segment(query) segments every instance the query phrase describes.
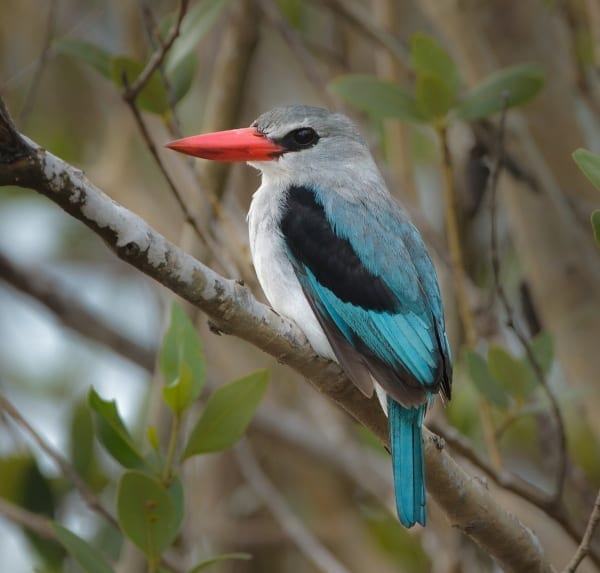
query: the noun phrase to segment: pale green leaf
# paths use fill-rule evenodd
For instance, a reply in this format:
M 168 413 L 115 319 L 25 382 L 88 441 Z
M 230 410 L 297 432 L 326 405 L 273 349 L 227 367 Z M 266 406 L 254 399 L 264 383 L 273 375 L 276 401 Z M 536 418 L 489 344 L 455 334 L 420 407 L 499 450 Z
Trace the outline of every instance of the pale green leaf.
M 249 554 L 245 553 L 230 553 L 226 554 L 222 554 L 205 560 L 201 562 L 188 571 L 188 573 L 198 573 L 205 570 L 214 565 L 226 560 L 249 560 L 253 557 Z
M 416 99 L 419 109 L 425 116 L 434 120 L 440 120 L 444 118 L 452 107 L 454 103 L 454 95 L 453 91 L 447 84 L 431 74 L 420 74 L 417 79 L 416 90 Z
M 600 156 L 596 155 L 585 149 L 579 148 L 571 155 L 580 169 L 596 188 L 600 190 Z
M 183 309 L 174 302 L 171 311 L 171 321 L 163 339 L 159 353 L 159 365 L 167 383 L 163 391 L 163 397 L 171 409 L 178 414 L 188 408 L 201 393 L 205 380 L 205 361 L 200 338 L 193 324 Z
M 220 451 L 230 447 L 240 439 L 251 420 L 267 388 L 269 375 L 268 371 L 262 370 L 222 386 L 213 392 L 208 400 L 200 418 L 193 429 L 183 454 L 183 459 L 202 453 Z
M 155 477 L 136 470 L 129 470 L 122 475 L 119 481 L 117 492 L 117 514 L 119 524 L 124 534 L 152 561 L 156 561 L 164 550 L 172 543 L 178 532 L 181 523 L 173 496 L 169 492 Z
M 502 109 L 522 105 L 536 97 L 543 87 L 544 81 L 544 73 L 542 68 L 535 64 L 522 64 L 502 69 L 489 75 L 479 84 L 465 94 L 456 111 L 457 117 L 466 120 L 475 120 L 485 118 L 501 111 Z
M 494 404 L 501 409 L 506 409 L 509 405 L 509 401 L 506 394 L 503 389 L 494 378 L 489 371 L 488 364 L 482 356 L 476 352 L 469 350 L 464 350 L 464 357 L 467 369 L 472 380 L 475 386 L 482 395 L 490 402 Z
M 103 400 L 91 387 L 88 397 L 88 402 L 94 415 L 96 434 L 100 442 L 112 457 L 125 467 L 140 467 L 146 464 L 121 418 L 117 409 L 115 401 L 109 401 Z
M 339 97 L 358 109 L 367 113 L 376 118 L 395 118 L 416 123 L 427 123 L 427 118 L 420 110 L 413 95 L 395 83 L 381 80 L 373 76 L 353 74 L 339 76 L 328 84 L 328 88 L 335 96 Z
M 520 403 L 524 402 L 534 388 L 534 381 L 531 370 L 526 363 L 514 357 L 501 347 L 497 346 L 490 346 L 488 353 L 488 362 L 490 372 L 494 378 L 511 396 Z
M 548 375 L 554 360 L 554 341 L 552 335 L 547 332 L 541 332 L 535 336 L 531 342 L 530 347 L 543 372 Z
M 113 55 L 94 44 L 81 40 L 62 37 L 57 39 L 52 42 L 52 48 L 55 53 L 68 56 L 85 64 L 90 66 L 107 79 L 111 79 L 111 63 Z
M 86 541 L 54 521 L 51 526 L 56 537 L 59 542 L 86 573 L 114 573 L 114 571 L 100 551 L 91 545 Z
M 410 52 L 413 68 L 417 72 L 417 76 L 426 74 L 433 76 L 442 83 L 446 84 L 447 88 L 453 100 L 461 83 L 458 71 L 454 62 L 444 47 L 440 44 L 432 37 L 423 33 L 414 33 L 411 38 Z
M 175 41 L 166 59 L 165 69 L 169 77 L 176 73 L 178 67 L 183 64 L 184 60 L 195 51 L 200 40 L 212 29 L 222 10 L 230 0 L 204 0 L 195 4 L 187 13 L 182 23 L 179 37 Z

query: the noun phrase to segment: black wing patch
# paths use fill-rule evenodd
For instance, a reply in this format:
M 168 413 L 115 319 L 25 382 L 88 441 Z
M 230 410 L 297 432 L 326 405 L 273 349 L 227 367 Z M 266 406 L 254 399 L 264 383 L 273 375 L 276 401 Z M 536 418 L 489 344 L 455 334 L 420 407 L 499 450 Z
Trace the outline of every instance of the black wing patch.
M 316 201 L 314 192 L 307 188 L 293 186 L 288 191 L 284 207 L 281 229 L 291 253 L 296 260 L 311 270 L 318 282 L 330 290 L 342 301 L 351 303 L 365 309 L 383 312 L 397 312 L 398 302 L 395 295 L 381 278 L 373 274 L 363 265 L 349 241 L 336 235 L 324 212 L 323 206 Z

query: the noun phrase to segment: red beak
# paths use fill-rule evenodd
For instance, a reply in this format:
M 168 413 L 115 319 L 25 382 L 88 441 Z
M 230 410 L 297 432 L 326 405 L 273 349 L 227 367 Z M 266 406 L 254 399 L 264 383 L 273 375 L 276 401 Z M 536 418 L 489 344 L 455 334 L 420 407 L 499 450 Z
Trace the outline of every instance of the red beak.
M 231 130 L 198 135 L 176 140 L 166 144 L 166 147 L 182 153 L 207 159 L 225 162 L 260 161 L 264 161 L 276 159 L 284 152 L 285 148 L 271 141 L 254 127 Z

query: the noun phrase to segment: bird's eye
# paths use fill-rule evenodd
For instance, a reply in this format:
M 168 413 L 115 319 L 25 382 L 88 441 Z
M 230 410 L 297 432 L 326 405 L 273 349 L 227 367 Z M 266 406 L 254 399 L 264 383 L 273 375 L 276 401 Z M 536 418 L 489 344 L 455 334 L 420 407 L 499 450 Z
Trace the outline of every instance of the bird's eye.
M 311 128 L 300 128 L 295 130 L 290 134 L 292 139 L 294 143 L 301 147 L 308 147 L 315 144 L 318 140 L 318 136 L 316 132 Z

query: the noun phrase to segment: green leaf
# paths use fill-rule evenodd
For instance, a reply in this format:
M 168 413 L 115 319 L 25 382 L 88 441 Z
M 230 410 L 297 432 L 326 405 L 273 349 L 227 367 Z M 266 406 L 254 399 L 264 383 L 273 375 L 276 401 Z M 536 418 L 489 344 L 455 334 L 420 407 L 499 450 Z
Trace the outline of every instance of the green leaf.
M 552 335 L 546 332 L 541 332 L 536 336 L 535 336 L 531 342 L 530 347 L 540 366 L 544 374 L 548 374 L 552 366 L 554 359 L 554 343 Z
M 175 514 L 175 522 L 177 531 L 179 531 L 185 515 L 185 502 L 183 486 L 179 477 L 175 477 L 168 488 L 168 492 L 172 499 L 174 504 Z
M 94 463 L 94 431 L 91 413 L 86 401 L 81 401 L 74 407 L 70 430 L 70 458 L 77 473 L 86 480 L 91 474 Z
M 490 402 L 494 404 L 501 409 L 506 409 L 510 405 L 507 396 L 502 388 L 491 375 L 488 365 L 481 355 L 471 350 L 464 350 L 464 357 L 468 372 L 473 382 L 480 393 Z
M 150 77 L 144 87 L 139 93 L 136 99 L 137 105 L 143 110 L 160 115 L 165 114 L 169 108 L 167 91 L 161 78 L 156 70 Z M 111 78 L 116 85 L 121 88 L 125 87 L 124 77 L 127 81 L 127 84 L 132 85 L 144 69 L 145 65 L 126 56 L 119 56 L 112 59 L 111 64 Z
M 191 370 L 187 363 L 183 362 L 181 366 L 181 375 L 172 383 L 163 387 L 163 398 L 168 406 L 175 414 L 179 415 L 190 406 L 195 398 L 194 393 Z
M 511 107 L 521 105 L 535 98 L 543 87 L 544 81 L 544 73 L 542 68 L 535 64 L 522 64 L 502 69 L 489 75 L 478 85 L 466 93 L 457 109 L 457 117 L 466 120 L 475 120 L 485 118 L 499 112 L 505 107 Z
M 253 557 L 249 554 L 245 553 L 230 553 L 226 554 L 222 554 L 205 560 L 198 564 L 188 571 L 188 573 L 197 573 L 206 569 L 213 565 L 226 560 L 249 560 Z
M 571 155 L 580 169 L 596 188 L 600 190 L 600 156 L 596 155 L 585 149 L 579 148 Z
M 172 77 L 173 74 L 177 74 L 176 70 L 183 62 L 187 57 L 195 51 L 199 42 L 213 27 L 222 10 L 229 0 L 205 0 L 198 3 L 189 10 L 182 23 L 179 37 L 175 41 L 166 59 L 165 68 L 168 77 Z
M 109 454 L 123 466 L 131 468 L 144 466 L 145 463 L 125 425 L 122 420 L 117 409 L 115 401 L 105 401 L 91 387 L 88 397 L 88 401 L 94 415 L 97 437 Z
M 119 481 L 117 493 L 117 515 L 119 524 L 125 535 L 152 561 L 157 561 L 161 554 L 174 540 L 181 524 L 173 497 L 165 487 L 154 477 L 137 470 L 129 470 L 122 475 Z
M 190 53 L 187 57 L 183 58 L 177 66 L 172 69 L 168 75 L 169 82 L 171 87 L 173 99 L 175 103 L 179 102 L 189 91 L 193 82 L 195 72 L 197 68 L 197 59 L 195 53 Z
M 329 84 L 328 88 L 335 96 L 339 97 L 358 109 L 366 112 L 376 118 L 395 118 L 416 123 L 427 123 L 427 118 L 420 110 L 413 96 L 397 84 L 379 79 L 373 76 L 354 74 L 339 76 Z
M 107 79 L 111 79 L 111 61 L 113 57 L 110 53 L 91 43 L 82 40 L 66 38 L 60 38 L 53 41 L 52 48 L 55 53 L 68 56 L 90 66 Z
M 417 79 L 416 90 L 416 99 L 419 109 L 425 116 L 434 120 L 439 120 L 444 118 L 452 107 L 454 103 L 454 92 L 447 84 L 438 78 L 430 74 L 420 74 Z
M 193 429 L 183 454 L 182 459 L 201 453 L 220 451 L 230 447 L 240 439 L 251 420 L 267 388 L 269 375 L 268 371 L 261 370 L 222 386 L 212 393 L 200 418 Z
M 503 388 L 520 403 L 524 402 L 534 389 L 535 381 L 532 376 L 532 372 L 528 364 L 514 357 L 501 347 L 497 346 L 490 346 L 488 353 L 488 359 L 489 369 L 492 375 Z
M 423 33 L 414 33 L 411 39 L 410 53 L 413 67 L 418 76 L 423 75 L 430 75 L 446 85 L 453 100 L 461 84 L 459 74 L 455 64 L 451 57 L 442 45 L 437 42 L 433 37 Z
M 594 236 L 596 242 L 600 247 L 600 210 L 594 210 L 591 215 L 591 223 Z
M 205 360 L 200 339 L 193 324 L 183 309 L 174 302 L 171 311 L 171 321 L 163 340 L 159 354 L 159 362 L 161 370 L 167 382 L 163 395 L 166 402 L 175 413 L 180 413 L 190 406 L 201 393 L 205 380 Z
M 54 521 L 51 526 L 56 537 L 61 544 L 86 573 L 114 573 L 112 568 L 100 552 L 86 541 Z
M 277 2 L 279 9 L 290 25 L 300 31 L 305 21 L 306 5 L 305 0 L 278 0 Z

